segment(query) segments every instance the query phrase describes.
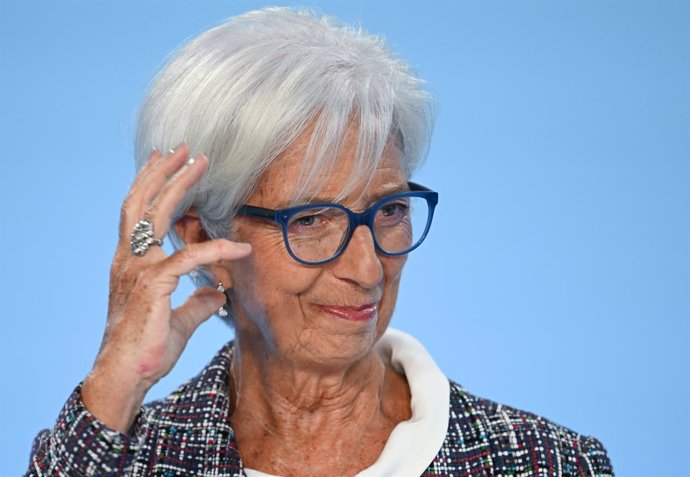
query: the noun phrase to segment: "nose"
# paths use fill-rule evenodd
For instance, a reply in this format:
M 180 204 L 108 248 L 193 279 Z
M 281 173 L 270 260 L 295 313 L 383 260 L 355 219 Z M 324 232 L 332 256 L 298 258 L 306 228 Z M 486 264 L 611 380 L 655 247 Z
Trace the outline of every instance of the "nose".
M 339 278 L 353 282 L 365 289 L 371 289 L 380 284 L 383 278 L 383 267 L 375 248 L 373 237 L 370 229 L 366 226 L 358 226 L 354 231 L 349 243 L 342 253 L 334 263 L 334 269 L 335 273 Z

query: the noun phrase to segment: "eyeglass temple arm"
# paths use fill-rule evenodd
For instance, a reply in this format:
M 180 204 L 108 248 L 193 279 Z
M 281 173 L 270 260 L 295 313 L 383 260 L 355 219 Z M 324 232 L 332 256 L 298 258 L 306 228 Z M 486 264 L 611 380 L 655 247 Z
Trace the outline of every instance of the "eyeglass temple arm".
M 431 192 L 432 190 L 428 188 L 417 183 L 412 182 L 408 182 L 408 185 L 410 189 L 410 191 L 418 191 Z
M 271 220 L 275 220 L 276 215 L 277 211 L 273 209 L 264 208 L 250 205 L 243 205 L 238 209 L 238 213 L 243 215 L 263 218 Z

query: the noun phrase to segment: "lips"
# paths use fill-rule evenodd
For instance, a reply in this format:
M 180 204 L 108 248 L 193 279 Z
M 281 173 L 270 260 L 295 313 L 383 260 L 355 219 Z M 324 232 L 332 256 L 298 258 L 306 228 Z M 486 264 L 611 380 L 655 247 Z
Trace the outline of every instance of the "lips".
M 319 305 L 320 309 L 339 318 L 351 321 L 365 321 L 373 319 L 376 315 L 378 307 L 377 303 L 371 303 L 359 306 L 345 306 L 323 305 Z

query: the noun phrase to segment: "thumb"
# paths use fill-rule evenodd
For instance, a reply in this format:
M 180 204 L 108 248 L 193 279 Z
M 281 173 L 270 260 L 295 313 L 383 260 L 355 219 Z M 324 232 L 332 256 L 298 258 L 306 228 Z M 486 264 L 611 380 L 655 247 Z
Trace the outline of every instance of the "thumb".
M 173 317 L 174 325 L 179 327 L 188 340 L 199 325 L 205 321 L 226 302 L 226 297 L 222 292 L 210 287 L 200 287 L 179 307 L 173 311 Z

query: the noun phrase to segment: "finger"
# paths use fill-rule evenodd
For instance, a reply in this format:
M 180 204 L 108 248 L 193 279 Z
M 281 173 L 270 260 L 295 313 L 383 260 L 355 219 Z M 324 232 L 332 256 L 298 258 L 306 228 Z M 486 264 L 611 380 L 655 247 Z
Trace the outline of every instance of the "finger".
M 176 328 L 181 332 L 184 339 L 188 340 L 201 323 L 205 321 L 224 304 L 226 299 L 224 294 L 210 287 L 202 287 L 197 289 L 182 305 L 174 310 L 171 325 Z
M 195 158 L 190 160 L 172 177 L 167 182 L 156 198 L 150 209 L 146 211 L 146 215 L 151 221 L 155 223 L 155 233 L 157 237 L 161 237 L 166 234 L 170 225 L 172 214 L 191 187 L 200 179 L 207 169 L 208 163 L 208 158 L 203 155 L 199 155 Z
M 155 277 L 162 294 L 171 294 L 174 290 L 180 277 L 190 272 L 200 266 L 212 264 L 222 260 L 235 260 L 243 258 L 251 253 L 251 245 L 244 243 L 240 243 L 222 239 L 216 239 L 194 244 L 190 244 L 151 266 L 146 275 Z
M 124 200 L 121 207 L 120 226 L 119 232 L 121 241 L 130 231 L 133 225 L 131 222 L 137 211 L 132 209 L 138 209 L 138 202 L 135 194 L 137 183 L 143 180 L 144 176 L 150 173 L 150 169 L 157 168 L 164 156 L 157 148 L 154 148 L 147 162 L 136 177 L 134 183 L 131 185 L 127 195 Z
M 188 146 L 182 144 L 165 156 L 156 149 L 151 155 L 148 161 L 137 176 L 122 206 L 120 229 L 121 238 L 127 238 L 137 221 L 143 218 L 145 210 L 149 207 L 150 203 L 163 187 L 169 178 L 185 164 L 189 153 Z
M 147 204 L 155 197 L 165 184 L 168 178 L 174 174 L 184 165 L 188 158 L 189 154 L 189 148 L 187 144 L 182 143 L 169 151 L 166 155 L 161 155 L 158 160 L 149 160 L 142 170 L 133 184 L 131 190 L 135 195 L 140 196 L 143 203 Z

